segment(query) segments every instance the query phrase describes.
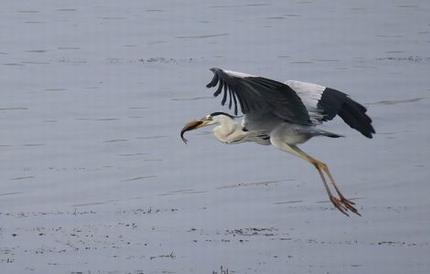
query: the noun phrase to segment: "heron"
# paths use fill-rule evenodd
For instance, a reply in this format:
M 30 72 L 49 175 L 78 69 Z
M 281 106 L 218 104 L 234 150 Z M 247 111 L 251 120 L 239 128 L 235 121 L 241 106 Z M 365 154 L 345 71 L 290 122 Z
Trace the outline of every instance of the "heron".
M 252 142 L 262 145 L 270 145 L 282 151 L 295 155 L 313 165 L 318 172 L 330 201 L 339 211 L 348 216 L 350 212 L 361 216 L 354 202 L 344 196 L 337 185 L 326 163 L 304 152 L 299 146 L 313 137 L 322 136 L 333 138 L 345 137 L 344 136 L 316 127 L 324 122 L 331 120 L 338 115 L 348 125 L 368 138 L 372 138 L 375 133 L 371 118 L 366 114 L 367 110 L 364 106 L 350 98 L 347 94 L 335 89 L 312 83 L 290 80 L 282 82 L 259 76 L 217 68 L 211 68 L 213 79 L 207 84 L 207 88 L 217 87 L 213 95 L 216 97 L 222 94 L 221 105 L 228 103 L 229 110 L 234 109 L 234 115 L 223 112 L 215 112 L 207 115 L 200 119 L 187 122 L 179 135 L 186 144 L 185 132 L 204 127 L 214 125 L 213 134 L 221 142 L 227 144 L 236 144 L 248 142 Z M 238 117 L 238 105 L 243 115 Z M 242 120 L 238 121 L 241 116 Z

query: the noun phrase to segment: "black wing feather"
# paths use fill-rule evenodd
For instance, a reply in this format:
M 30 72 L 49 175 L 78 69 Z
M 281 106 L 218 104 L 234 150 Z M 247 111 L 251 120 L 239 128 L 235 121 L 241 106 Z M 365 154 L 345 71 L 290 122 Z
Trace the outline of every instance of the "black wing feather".
M 235 92 L 234 94 L 231 90 L 229 91 L 233 94 L 234 106 L 234 111 L 235 115 L 238 115 L 237 100 Z M 231 107 L 228 108 L 231 109 Z
M 224 106 L 226 102 L 227 99 L 228 87 L 227 85 L 224 85 L 224 91 L 222 100 L 221 104 Z
M 250 76 L 241 77 L 229 74 L 218 68 L 211 68 L 214 75 L 211 81 L 207 86 L 209 88 L 214 87 L 218 84 L 217 90 L 213 96 L 218 96 L 225 85 L 232 94 L 236 116 L 237 114 L 237 101 L 239 102 L 241 110 L 244 114 L 252 112 L 264 114 L 269 112 L 272 113 L 281 119 L 290 122 L 305 125 L 312 125 L 309 114 L 299 96 L 288 85 L 264 77 Z M 224 96 L 221 103 L 225 104 L 227 90 L 224 88 Z M 231 103 L 229 107 L 231 110 Z
M 217 89 L 213 95 L 213 96 L 217 97 L 222 91 L 222 90 L 224 83 L 221 79 L 219 85 Z
M 375 131 L 372 125 L 372 121 L 370 117 L 366 114 L 367 109 L 363 106 L 357 102 L 348 97 L 348 95 L 344 93 L 334 89 L 326 88 L 322 94 L 320 101 L 318 103 L 317 107 L 322 111 L 323 115 L 322 121 L 327 121 L 332 119 L 338 114 L 350 127 L 355 129 L 361 133 L 366 137 L 371 138 Z
M 230 89 L 228 90 L 229 94 L 229 109 L 231 109 L 232 105 L 232 93 Z

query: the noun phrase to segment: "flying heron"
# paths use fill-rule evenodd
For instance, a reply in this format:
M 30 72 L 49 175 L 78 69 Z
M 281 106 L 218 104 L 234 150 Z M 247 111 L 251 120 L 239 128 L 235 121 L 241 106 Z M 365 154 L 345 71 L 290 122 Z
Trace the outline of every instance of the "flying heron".
M 345 197 L 339 189 L 326 164 L 304 152 L 297 146 L 316 136 L 324 136 L 333 138 L 344 137 L 338 134 L 315 127 L 339 115 L 347 125 L 355 129 L 365 136 L 371 138 L 375 131 L 371 124 L 372 120 L 366 115 L 366 108 L 352 99 L 346 94 L 334 89 L 311 83 L 290 80 L 283 83 L 263 77 L 217 68 L 211 68 L 214 75 L 207 88 L 217 87 L 214 96 L 216 97 L 223 93 L 221 104 L 225 105 L 228 97 L 228 106 L 231 110 L 233 106 L 235 116 L 222 112 L 215 112 L 206 116 L 199 120 L 194 120 L 187 123 L 181 132 L 181 138 L 186 143 L 184 132 L 212 125 L 216 125 L 213 130 L 215 137 L 223 143 L 232 144 L 247 142 L 253 142 L 263 145 L 271 145 L 281 150 L 297 156 L 312 164 L 318 171 L 330 200 L 337 209 L 347 216 L 349 211 L 361 216 L 355 207 L 355 203 Z M 238 104 L 244 116 L 241 123 L 237 122 Z M 337 196 L 333 195 L 331 187 L 336 191 Z

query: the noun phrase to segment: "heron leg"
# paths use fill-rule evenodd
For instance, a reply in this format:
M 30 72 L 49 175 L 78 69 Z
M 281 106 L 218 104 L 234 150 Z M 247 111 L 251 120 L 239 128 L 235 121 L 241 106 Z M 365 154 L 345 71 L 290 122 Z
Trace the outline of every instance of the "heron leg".
M 348 216 L 350 215 L 347 212 L 348 208 L 342 204 L 341 200 L 333 195 L 332 194 L 329 188 L 325 177 L 324 174 L 320 168 L 314 164 L 314 165 L 317 169 L 324 184 L 326 190 L 328 194 L 330 200 L 335 207 L 344 214 Z
M 360 216 L 361 216 L 357 209 L 354 206 L 355 203 L 345 198 L 341 192 L 336 184 L 334 179 L 329 170 L 327 165 L 319 160 L 314 158 L 307 154 L 299 148 L 294 145 L 290 148 L 297 153 L 295 154 L 306 160 L 315 166 L 319 172 L 322 177 L 323 172 L 327 175 L 331 184 L 334 188 L 339 197 L 339 198 L 332 196 L 329 192 L 330 201 L 343 213 L 347 213 L 344 211 L 348 210 Z
M 327 166 L 325 166 L 324 169 L 325 172 L 328 176 L 335 190 L 343 204 L 350 210 L 354 213 L 360 216 L 361 216 L 358 212 L 354 207 L 355 203 L 352 201 L 351 201 L 343 196 L 335 182 L 335 181 L 329 170 Z
M 316 168 L 319 173 L 322 180 L 327 193 L 333 205 L 340 211 L 345 215 L 349 216 L 347 212 L 349 210 L 354 213 L 361 216 L 358 211 L 353 205 L 355 204 L 344 197 L 337 186 L 335 182 L 333 177 L 330 172 L 327 165 L 319 160 L 307 154 L 295 145 L 289 145 L 284 143 L 280 148 L 278 144 L 278 148 L 293 154 L 305 160 L 310 163 Z M 330 183 L 334 188 L 339 197 L 335 197 L 331 192 L 326 179 L 327 175 Z

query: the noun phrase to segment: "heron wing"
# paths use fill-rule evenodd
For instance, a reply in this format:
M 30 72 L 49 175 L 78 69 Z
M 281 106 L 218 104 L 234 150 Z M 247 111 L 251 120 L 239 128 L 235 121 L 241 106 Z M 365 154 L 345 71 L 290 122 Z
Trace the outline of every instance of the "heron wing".
M 217 68 L 210 69 L 214 74 L 213 78 L 207 86 L 209 88 L 214 87 L 218 85 L 217 89 L 214 94 L 215 97 L 220 95 L 223 91 L 223 98 L 220 104 L 224 105 L 227 101 L 227 92 L 229 96 L 229 108 L 234 107 L 234 111 L 237 116 L 238 108 L 237 106 L 239 103 L 242 113 L 255 115 L 271 113 L 281 119 L 293 123 L 305 125 L 312 125 L 308 111 L 300 98 L 295 91 L 285 84 L 270 79 L 232 71 L 224 70 Z
M 315 124 L 319 124 L 332 119 L 337 115 L 338 115 L 352 128 L 356 129 L 368 138 L 372 138 L 372 135 L 375 131 L 372 125 L 372 120 L 366 113 L 367 109 L 359 103 L 353 100 L 346 94 L 337 90 L 315 84 L 292 80 L 289 80 L 284 83 L 291 87 L 301 99 L 305 106 L 313 123 Z
M 326 88 L 323 86 L 316 84 L 298 81 L 293 80 L 289 80 L 284 83 L 296 92 L 296 94 L 300 97 L 308 112 L 311 120 L 315 125 L 320 124 L 324 121 L 328 119 L 327 112 L 318 104 L 321 98 L 323 93 Z M 338 106 L 336 105 L 331 107 L 337 108 Z

